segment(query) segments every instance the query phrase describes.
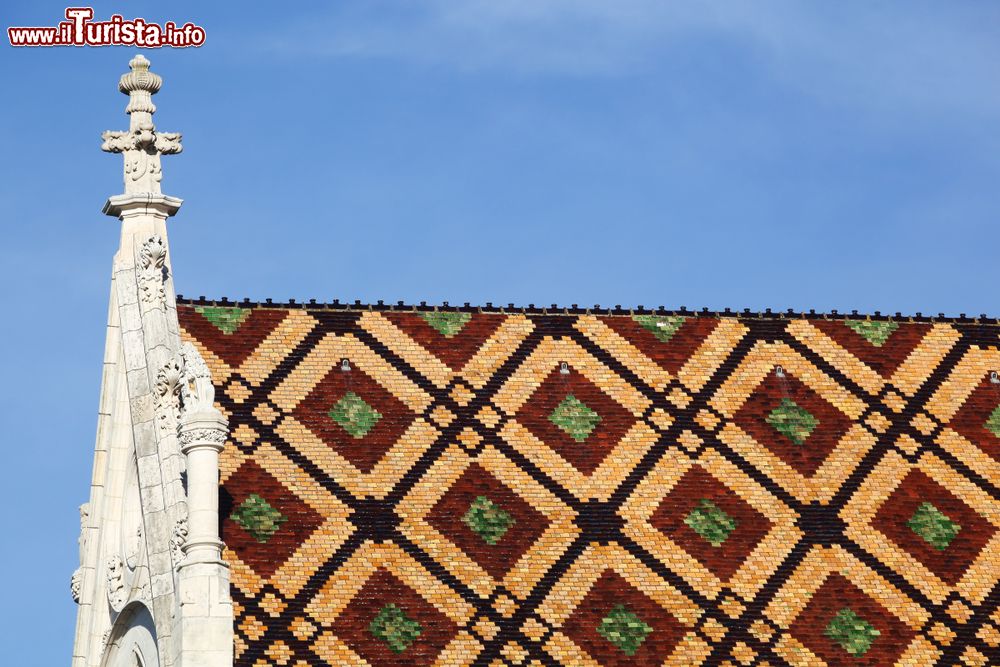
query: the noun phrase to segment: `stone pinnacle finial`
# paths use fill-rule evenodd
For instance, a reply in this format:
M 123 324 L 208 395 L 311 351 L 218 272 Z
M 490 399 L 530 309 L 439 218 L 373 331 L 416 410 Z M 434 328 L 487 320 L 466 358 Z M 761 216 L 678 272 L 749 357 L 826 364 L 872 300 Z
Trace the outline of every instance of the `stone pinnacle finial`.
M 121 76 L 119 83 L 119 91 L 130 96 L 130 100 L 125 113 L 142 112 L 152 114 L 157 110 L 151 99 L 151 95 L 159 91 L 162 85 L 162 78 L 149 71 L 150 61 L 139 53 L 129 62 L 130 72 Z
M 123 93 L 129 95 L 130 99 L 125 111 L 130 117 L 129 131 L 107 131 L 103 133 L 102 151 L 124 154 L 124 181 L 126 194 L 141 193 L 160 194 L 161 171 L 160 156 L 166 154 L 176 154 L 182 151 L 180 133 L 157 132 L 152 121 L 152 114 L 157 110 L 150 97 L 162 87 L 162 78 L 149 71 L 150 61 L 141 54 L 135 56 L 129 63 L 131 71 L 121 76 L 118 88 Z

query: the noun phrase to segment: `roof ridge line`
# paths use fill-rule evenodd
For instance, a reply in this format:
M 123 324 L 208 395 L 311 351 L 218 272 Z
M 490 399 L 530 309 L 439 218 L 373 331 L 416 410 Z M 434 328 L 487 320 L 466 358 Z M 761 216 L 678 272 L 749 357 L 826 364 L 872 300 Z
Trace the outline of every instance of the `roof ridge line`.
M 932 322 L 974 324 L 1000 324 L 1000 319 L 981 314 L 972 318 L 961 312 L 957 317 L 943 314 L 925 315 L 920 312 L 910 315 L 896 314 L 862 313 L 854 309 L 849 313 L 841 313 L 836 309 L 826 312 L 786 310 L 777 312 L 768 307 L 763 311 L 725 309 L 719 312 L 707 309 L 692 310 L 685 307 L 669 308 L 662 306 L 650 308 L 640 305 L 633 307 L 603 307 L 596 303 L 593 307 L 582 307 L 574 303 L 570 307 L 554 304 L 546 307 L 533 304 L 518 306 L 512 303 L 498 306 L 489 301 L 484 305 L 473 305 L 467 302 L 457 307 L 445 301 L 435 306 L 422 301 L 418 304 L 408 304 L 402 301 L 390 305 L 379 299 L 375 304 L 358 301 L 342 303 L 338 298 L 328 302 L 318 302 L 315 298 L 301 303 L 293 299 L 283 302 L 275 302 L 269 298 L 262 301 L 253 301 L 248 298 L 236 302 L 227 298 L 211 299 L 201 296 L 195 299 L 178 294 L 176 298 L 178 305 L 213 307 L 236 307 L 386 312 L 455 312 L 511 314 L 576 315 L 586 314 L 609 315 L 639 315 L 791 320 L 795 319 L 818 320 L 860 320 L 902 322 Z

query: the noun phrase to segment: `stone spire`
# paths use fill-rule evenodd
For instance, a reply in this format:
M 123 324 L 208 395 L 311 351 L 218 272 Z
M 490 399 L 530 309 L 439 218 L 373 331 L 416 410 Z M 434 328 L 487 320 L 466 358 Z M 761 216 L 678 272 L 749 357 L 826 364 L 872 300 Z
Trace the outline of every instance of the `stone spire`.
M 121 92 L 129 96 L 129 102 L 125 109 L 130 118 L 129 130 L 125 131 L 105 131 L 102 135 L 102 150 L 113 153 L 122 153 L 124 157 L 124 195 L 161 195 L 162 170 L 160 160 L 160 155 L 180 153 L 182 149 L 180 133 L 156 132 L 152 117 L 156 109 L 151 97 L 162 87 L 162 78 L 149 70 L 150 62 L 141 54 L 134 57 L 129 63 L 131 71 L 121 76 L 118 87 Z M 104 211 L 110 215 L 119 216 L 121 209 L 113 205 L 119 197 L 113 197 Z M 170 204 L 177 203 L 167 215 L 173 215 L 181 201 L 166 196 L 163 201 L 169 210 Z
M 223 545 L 219 535 L 219 455 L 229 435 L 226 417 L 214 406 L 214 391 L 209 371 L 195 349 L 181 345 L 166 220 L 178 211 L 182 200 L 161 193 L 160 155 L 181 152 L 180 134 L 156 132 L 152 97 L 161 87 L 163 79 L 149 71 L 149 61 L 140 54 L 130 61 L 130 72 L 120 77 L 119 90 L 128 96 L 129 130 L 103 133 L 103 151 L 124 154 L 124 191 L 109 198 L 103 212 L 121 219 L 120 243 L 114 258 L 102 398 L 91 495 L 82 544 L 87 548 L 83 564 L 71 583 L 80 605 L 73 667 L 135 665 L 141 655 L 143 664 L 164 667 L 216 667 L 233 665 L 234 637 L 228 566 L 222 560 Z

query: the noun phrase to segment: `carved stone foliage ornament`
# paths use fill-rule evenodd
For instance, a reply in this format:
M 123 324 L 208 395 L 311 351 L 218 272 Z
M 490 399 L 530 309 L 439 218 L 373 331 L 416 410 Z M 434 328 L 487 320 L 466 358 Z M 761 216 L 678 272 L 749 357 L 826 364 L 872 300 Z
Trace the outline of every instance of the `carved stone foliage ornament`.
M 183 360 L 179 356 L 170 360 L 158 371 L 157 375 L 155 397 L 156 395 L 155 407 L 157 427 L 161 436 L 176 433 L 177 424 L 180 416 L 181 402 L 181 385 L 183 373 Z
M 114 554 L 108 557 L 106 564 L 107 592 L 108 603 L 115 612 L 120 612 L 127 601 L 128 592 L 125 585 L 125 566 L 121 558 L 118 554 Z
M 196 442 L 207 442 L 223 444 L 227 441 L 227 434 L 225 430 L 214 428 L 202 428 L 200 429 L 192 429 L 182 432 L 179 437 L 180 445 L 183 446 Z
M 155 389 L 155 407 L 157 427 L 161 436 L 176 434 L 182 411 L 187 414 L 214 411 L 215 391 L 209 370 L 197 349 L 189 343 L 185 343 L 178 355 L 169 361 L 158 371 Z M 224 442 L 227 434 L 202 433 L 199 429 L 180 436 L 184 442 L 191 442 L 195 437 L 213 442 Z
M 182 152 L 181 139 L 181 133 L 156 132 L 153 123 L 140 123 L 134 130 L 124 131 L 106 131 L 102 133 L 102 150 L 106 152 L 117 153 L 132 151 L 141 151 L 147 153 L 174 154 Z
M 80 527 L 80 534 L 78 539 L 79 553 L 79 557 L 82 566 L 86 552 L 87 538 L 86 532 L 90 509 L 90 502 L 84 503 L 79 507 Z
M 159 235 L 153 235 L 142 246 L 139 252 L 139 282 L 141 290 L 141 297 L 144 303 L 164 308 L 166 299 L 165 284 L 168 274 L 165 262 L 167 250 L 165 241 Z
M 183 547 L 186 542 L 188 534 L 188 521 L 186 517 L 182 517 L 176 521 L 170 542 L 172 559 L 175 566 L 179 565 L 184 558 Z
M 182 405 L 186 413 L 194 413 L 214 411 L 215 391 L 210 372 L 199 352 L 191 343 L 187 342 L 183 344 L 180 355 L 183 361 L 183 375 L 184 381 L 181 388 Z
M 70 589 L 72 598 L 75 603 L 79 604 L 81 595 L 83 575 L 82 568 L 77 568 L 73 573 L 71 578 Z
M 87 546 L 87 525 L 89 517 L 89 503 L 84 503 L 79 507 L 80 521 L 80 534 L 78 539 L 79 559 L 79 567 L 72 573 L 70 588 L 73 601 L 79 604 L 83 580 L 83 569 Z
M 133 460 L 131 469 L 126 477 L 120 505 L 120 514 L 118 524 L 118 534 L 110 536 L 105 559 L 106 594 L 110 608 L 115 612 L 120 612 L 131 599 L 141 598 L 144 593 L 142 589 L 144 582 L 148 580 L 148 575 L 144 567 L 146 560 L 146 544 L 137 466 Z

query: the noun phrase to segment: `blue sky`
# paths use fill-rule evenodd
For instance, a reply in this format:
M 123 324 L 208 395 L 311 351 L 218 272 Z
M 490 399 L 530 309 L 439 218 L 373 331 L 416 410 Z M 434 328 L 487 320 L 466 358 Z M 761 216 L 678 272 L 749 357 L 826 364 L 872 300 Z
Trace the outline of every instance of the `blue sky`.
M 169 228 L 177 288 L 187 296 L 583 304 L 966 313 L 1000 314 L 996 295 L 1000 164 L 1000 5 L 993 2 L 664 2 L 660 0 L 354 0 L 329 3 L 97 3 L 94 14 L 196 22 L 207 29 L 207 44 L 199 49 L 145 52 L 166 82 L 156 99 L 158 128 L 184 133 L 184 153 L 164 159 L 164 191 L 187 200 Z M 105 198 L 121 191 L 121 157 L 100 153 L 100 131 L 128 126 L 116 84 L 135 48 L 13 49 L 4 45 L 0 65 L 5 94 L 0 187 L 4 229 L 0 266 L 8 306 L 3 335 L 8 376 L 0 391 L 8 415 L 0 515 L 6 529 L 0 564 L 8 579 L 0 615 L 4 662 L 26 665 L 64 664 L 70 657 L 75 611 L 67 589 L 76 561 L 77 505 L 87 500 L 111 262 L 118 223 L 99 214 Z M 55 25 L 65 6 L 46 2 L 6 2 L 0 16 L 9 25 Z

